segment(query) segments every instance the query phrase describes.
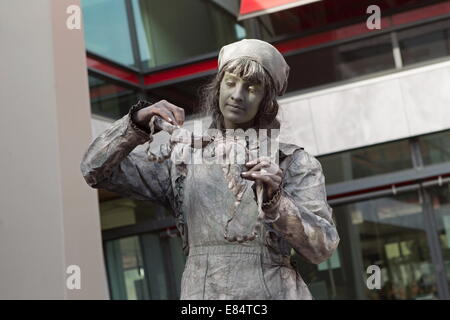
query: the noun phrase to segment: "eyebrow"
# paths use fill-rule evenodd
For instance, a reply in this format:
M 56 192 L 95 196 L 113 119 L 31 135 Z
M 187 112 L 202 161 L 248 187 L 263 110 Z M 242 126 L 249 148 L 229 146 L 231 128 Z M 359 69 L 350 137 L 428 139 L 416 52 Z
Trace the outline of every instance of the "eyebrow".
M 231 77 L 235 79 L 239 79 L 241 78 L 231 73 L 229 73 L 224 76 L 228 77 Z
M 230 77 L 237 80 L 240 80 L 241 78 L 231 73 L 229 73 L 224 76 L 229 77 Z M 247 82 L 251 85 L 261 85 L 261 84 L 255 81 L 250 81 L 242 79 L 243 81 Z

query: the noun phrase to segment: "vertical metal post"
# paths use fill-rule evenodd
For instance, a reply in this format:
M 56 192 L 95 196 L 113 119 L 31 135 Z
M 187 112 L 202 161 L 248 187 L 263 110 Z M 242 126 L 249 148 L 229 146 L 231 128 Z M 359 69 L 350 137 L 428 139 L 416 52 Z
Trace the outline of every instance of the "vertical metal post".
M 174 271 L 172 255 L 168 237 L 160 237 L 161 251 L 163 255 L 163 261 L 165 269 L 165 277 L 167 285 L 169 299 L 177 299 L 177 293 L 175 281 L 174 276 L 175 272 Z
M 247 35 L 247 38 L 251 38 L 260 39 L 262 38 L 262 34 L 260 28 L 260 27 L 256 18 L 250 18 L 252 19 L 247 19 L 243 21 L 243 25 L 245 26 Z
M 436 222 L 432 206 L 431 198 L 428 191 L 422 187 L 419 191 L 421 194 L 423 200 L 423 208 L 425 220 L 425 227 L 431 255 L 432 263 L 435 268 L 436 281 L 439 298 L 446 300 L 450 299 L 448 284 L 446 276 L 445 267 L 439 240 L 437 232 L 438 228 Z
M 418 193 L 424 216 L 425 228 L 426 235 L 431 257 L 431 261 L 435 268 L 436 281 L 439 298 L 447 300 L 450 299 L 450 295 L 445 270 L 445 266 L 442 254 L 440 241 L 437 233 L 438 229 L 429 191 L 421 185 Z M 420 170 L 424 166 L 420 146 L 419 139 L 415 137 L 409 140 L 413 165 L 416 170 Z
M 139 77 L 140 88 L 137 92 L 137 98 L 141 100 L 148 100 L 148 96 L 144 88 L 145 87 L 144 82 L 144 75 L 143 77 L 144 68 L 141 57 L 136 25 L 136 22 L 134 14 L 132 0 L 124 0 L 126 5 L 127 19 L 129 27 L 130 36 L 132 48 L 133 56 L 136 64 L 139 70 L 138 79 Z
M 403 67 L 403 63 L 401 53 L 399 46 L 397 34 L 396 32 L 391 32 L 391 41 L 393 49 L 393 55 L 396 69 L 400 69 Z
M 125 2 L 127 17 L 129 31 L 134 61 L 138 68 L 140 72 L 139 77 L 141 86 L 143 84 L 143 80 L 142 76 L 143 68 L 141 57 L 136 26 L 135 16 L 134 16 L 132 0 L 123 0 Z
M 341 246 L 343 258 L 344 256 L 343 267 L 346 265 L 349 271 L 350 269 L 349 285 L 353 287 L 354 299 L 361 300 L 367 300 L 366 289 L 366 280 L 364 276 L 365 272 L 363 261 L 362 251 L 359 231 L 356 226 L 352 223 L 350 213 L 346 212 L 341 215 L 339 220 L 335 219 L 341 234 L 345 234 L 346 241 Z
M 417 170 L 419 170 L 423 168 L 423 161 L 420 148 L 420 146 L 417 136 L 413 138 L 409 139 L 409 143 L 413 167 Z

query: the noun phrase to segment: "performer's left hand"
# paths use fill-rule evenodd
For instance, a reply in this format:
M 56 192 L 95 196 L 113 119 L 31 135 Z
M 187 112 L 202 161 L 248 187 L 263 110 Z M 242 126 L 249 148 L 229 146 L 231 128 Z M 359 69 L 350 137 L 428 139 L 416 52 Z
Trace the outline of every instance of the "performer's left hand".
M 270 200 L 279 189 L 281 184 L 282 178 L 282 171 L 277 164 L 271 162 L 270 158 L 266 157 L 261 157 L 245 163 L 248 171 L 242 173 L 241 175 L 244 179 L 251 180 L 256 182 L 258 181 L 262 183 L 264 188 L 264 202 Z

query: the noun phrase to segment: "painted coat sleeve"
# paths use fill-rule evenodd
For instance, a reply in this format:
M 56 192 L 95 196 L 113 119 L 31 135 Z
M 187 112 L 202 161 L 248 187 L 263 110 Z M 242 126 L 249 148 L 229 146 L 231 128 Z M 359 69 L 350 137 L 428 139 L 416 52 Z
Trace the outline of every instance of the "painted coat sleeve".
M 332 209 L 327 202 L 325 186 L 325 180 L 320 163 L 317 159 L 303 150 L 298 150 L 292 156 L 291 161 L 284 173 L 281 198 L 274 206 L 265 210 L 267 218 L 277 219 L 272 225 L 288 242 L 295 250 L 299 254 L 311 263 L 318 264 L 329 258 L 337 247 L 340 240 L 332 216 Z
M 137 146 L 146 142 L 150 139 L 149 135 L 134 125 L 129 114 L 113 123 L 111 127 L 104 132 L 91 143 L 83 158 L 81 165 L 81 171 L 86 181 L 91 187 L 109 190 L 134 199 L 156 201 L 168 207 L 170 206 L 171 185 L 170 181 L 169 160 L 159 163 L 148 161 L 145 151 L 138 148 L 134 150 Z

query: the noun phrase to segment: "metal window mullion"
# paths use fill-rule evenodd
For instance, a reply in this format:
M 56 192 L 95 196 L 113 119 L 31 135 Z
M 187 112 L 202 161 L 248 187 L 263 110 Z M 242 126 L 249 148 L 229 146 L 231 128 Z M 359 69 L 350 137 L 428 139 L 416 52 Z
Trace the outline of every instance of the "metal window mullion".
M 420 169 L 418 168 L 414 168 L 393 172 L 394 173 L 381 174 L 368 177 L 351 180 L 326 185 L 327 196 L 331 198 L 336 197 L 340 197 L 344 194 L 355 192 L 362 190 L 368 190 L 393 184 L 397 185 L 403 182 L 410 181 L 420 181 L 430 179 L 431 177 L 444 176 L 448 176 L 450 172 L 450 162 L 445 162 L 437 164 L 428 165 Z
M 151 290 L 152 288 L 151 286 L 149 272 L 150 268 L 148 265 L 148 260 L 146 257 L 146 251 L 145 243 L 143 239 L 143 235 L 137 235 L 137 240 L 139 247 L 138 258 L 140 254 L 141 260 L 137 259 L 138 269 L 138 273 L 140 274 L 139 266 L 140 267 L 141 265 L 144 271 L 143 283 L 145 283 L 145 287 L 142 289 L 147 291 L 143 292 L 144 296 L 143 298 L 146 300 L 152 299 L 152 294 Z
M 414 168 L 419 169 L 423 168 L 424 167 L 423 160 L 420 147 L 419 138 L 415 137 L 410 139 L 409 138 L 409 142 L 411 154 L 412 163 Z
M 397 34 L 395 31 L 390 33 L 392 46 L 393 50 L 393 55 L 396 69 L 401 69 L 403 66 L 403 62 L 399 45 Z
M 422 183 L 422 187 L 427 188 L 437 186 L 442 186 L 443 184 L 450 183 L 450 177 L 444 178 L 441 177 L 443 176 L 439 176 L 438 178 L 433 180 L 424 182 Z
M 252 30 L 254 38 L 258 39 L 262 39 L 262 32 L 260 24 L 256 18 L 253 18 L 251 22 L 252 24 Z
M 143 86 L 143 75 L 142 77 L 143 71 L 142 60 L 140 55 L 140 51 L 137 32 L 136 23 L 134 15 L 132 0 L 123 0 L 125 1 L 127 17 L 129 31 L 133 55 L 134 60 L 139 70 L 139 74 L 138 75 L 141 86 L 141 89 Z
M 396 187 L 393 183 L 392 188 L 373 192 L 366 193 L 358 195 L 340 198 L 327 201 L 332 206 L 346 204 L 344 203 L 356 202 L 378 197 L 394 195 L 405 192 L 414 190 L 418 190 L 420 186 L 419 184 L 413 184 L 400 187 Z
M 175 272 L 174 269 L 173 262 L 170 245 L 170 238 L 166 237 L 160 237 L 160 242 L 163 261 L 163 264 L 165 268 L 164 272 L 168 293 L 168 299 L 177 299 L 177 293 L 175 281 L 174 276 Z

